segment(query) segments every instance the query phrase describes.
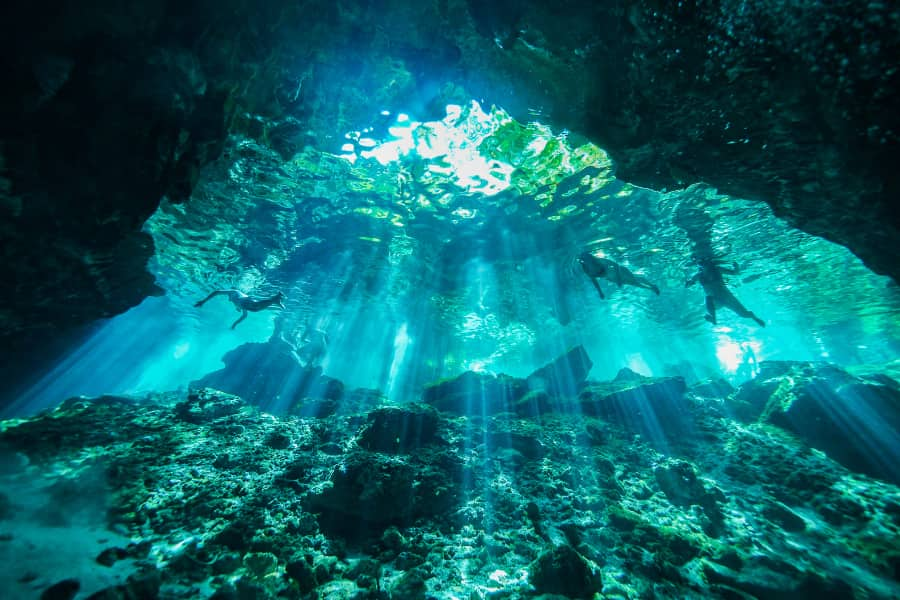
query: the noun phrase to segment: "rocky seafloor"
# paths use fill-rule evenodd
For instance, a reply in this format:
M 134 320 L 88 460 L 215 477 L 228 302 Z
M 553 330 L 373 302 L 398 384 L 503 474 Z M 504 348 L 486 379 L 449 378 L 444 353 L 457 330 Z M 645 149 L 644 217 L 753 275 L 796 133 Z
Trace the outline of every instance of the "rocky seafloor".
M 374 390 L 343 390 L 341 385 L 302 386 L 283 415 L 268 414 L 238 396 L 206 387 L 140 398 L 74 398 L 38 416 L 0 423 L 0 585 L 6 598 L 248 598 L 493 598 L 885 598 L 900 597 L 899 388 L 892 365 L 852 373 L 828 363 L 764 362 L 758 375 L 735 390 L 724 380 L 688 384 L 680 377 L 648 378 L 625 369 L 611 382 L 586 381 L 591 362 L 580 346 L 525 379 L 470 372 L 428 386 L 414 402 L 391 403 Z

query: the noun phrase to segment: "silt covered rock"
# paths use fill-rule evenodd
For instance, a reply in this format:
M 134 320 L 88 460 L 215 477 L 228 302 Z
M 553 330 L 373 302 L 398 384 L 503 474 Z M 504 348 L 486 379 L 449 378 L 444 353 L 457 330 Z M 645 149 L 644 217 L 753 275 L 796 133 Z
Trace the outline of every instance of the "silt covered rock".
M 858 378 L 831 364 L 823 363 L 777 361 L 761 363 L 761 373 L 755 379 L 744 384 L 732 398 L 736 417 L 746 421 L 758 420 L 776 425 L 797 435 L 811 446 L 823 451 L 831 458 L 849 469 L 893 482 L 900 482 L 900 448 L 895 441 L 900 438 L 900 386 L 889 377 L 878 380 Z
M 422 396 L 422 401 L 442 411 L 463 415 L 489 415 L 513 410 L 513 406 L 527 391 L 527 385 L 525 381 L 501 374 L 496 376 L 491 374 L 467 371 L 455 378 L 442 380 L 425 386 Z
M 529 580 L 539 593 L 548 594 L 559 594 L 570 598 L 587 599 L 593 598 L 594 594 L 600 591 L 602 584 L 602 580 L 599 569 L 569 545 L 561 545 L 540 555 L 536 561 L 531 565 Z
M 408 453 L 425 446 L 435 444 L 441 441 L 437 434 L 440 424 L 440 416 L 432 406 L 420 404 L 408 404 L 402 406 L 381 408 L 371 411 L 368 415 L 366 424 L 360 434 L 358 443 L 363 448 L 374 451 L 396 453 Z
M 533 390 L 545 390 L 553 396 L 565 396 L 577 394 L 586 379 L 593 364 L 582 345 L 578 345 L 548 364 L 529 375 L 527 379 L 529 388 Z
M 680 377 L 664 377 L 658 378 L 644 377 L 627 369 L 623 369 L 612 382 L 593 383 L 586 386 L 579 396 L 578 401 L 584 414 L 600 416 L 606 420 L 620 424 L 655 439 L 662 433 L 674 433 L 683 431 L 691 426 L 690 416 L 691 412 L 684 395 L 686 388 L 684 379 Z

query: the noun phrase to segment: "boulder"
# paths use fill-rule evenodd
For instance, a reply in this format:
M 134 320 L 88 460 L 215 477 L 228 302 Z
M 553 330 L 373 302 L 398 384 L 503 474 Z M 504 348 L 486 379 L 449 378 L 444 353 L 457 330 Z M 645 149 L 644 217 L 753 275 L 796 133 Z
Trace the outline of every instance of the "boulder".
M 544 390 L 535 390 L 529 392 L 514 402 L 511 410 L 517 415 L 524 418 L 534 417 L 554 411 L 554 399 Z
M 569 545 L 562 545 L 542 553 L 532 564 L 530 568 L 529 580 L 539 594 L 559 594 L 570 598 L 589 599 L 602 589 L 602 579 L 599 569 Z
M 689 392 L 697 396 L 705 398 L 715 398 L 722 399 L 727 398 L 735 389 L 727 380 L 720 378 L 714 379 L 705 379 L 694 384 L 689 388 Z
M 776 560 L 751 561 L 739 571 L 705 559 L 702 563 L 704 577 L 710 584 L 726 586 L 722 589 L 738 590 L 753 597 L 777 600 L 788 600 L 798 598 L 813 598 L 825 600 L 841 600 L 855 597 L 852 586 L 837 578 L 825 577 L 812 571 L 802 572 L 787 562 Z
M 250 403 L 275 414 L 283 414 L 288 412 L 302 416 L 327 416 L 335 412 L 344 392 L 343 383 L 336 379 L 323 375 L 321 367 L 303 367 L 292 355 L 293 348 L 283 340 L 275 338 L 262 343 L 245 343 L 225 354 L 223 358 L 225 365 L 222 369 L 209 373 L 200 379 L 191 383 L 191 387 L 210 387 L 240 396 Z
M 247 403 L 240 397 L 210 388 L 189 391 L 186 401 L 176 404 L 174 411 L 176 418 L 190 423 L 201 424 L 213 422 L 223 418 L 238 414 L 249 409 Z
M 896 483 L 900 481 L 900 447 L 896 442 L 900 437 L 900 386 L 891 378 L 858 378 L 829 363 L 776 361 L 760 363 L 761 373 L 753 380 L 742 385 L 734 396 L 732 406 L 737 417 L 746 421 L 759 421 L 773 424 L 797 435 L 810 446 L 825 452 L 829 457 L 851 470 Z
M 528 387 L 532 390 L 546 390 L 550 395 L 559 397 L 564 396 L 573 396 L 577 394 L 586 379 L 593 364 L 582 345 L 578 345 L 548 364 L 530 374 L 527 378 Z
M 440 424 L 440 417 L 436 409 L 428 405 L 418 403 L 377 409 L 369 413 L 367 422 L 360 433 L 358 443 L 360 447 L 373 451 L 396 453 L 408 453 L 425 446 L 435 444 L 441 441 L 437 434 Z
M 468 371 L 454 378 L 442 380 L 425 386 L 422 396 L 422 401 L 433 406 L 441 411 L 462 415 L 479 415 L 483 416 L 512 411 L 514 405 L 527 391 L 526 381 L 501 374 L 497 375 Z
M 488 453 L 496 454 L 506 451 L 512 451 L 519 454 L 525 461 L 536 460 L 544 457 L 547 453 L 547 447 L 542 443 L 540 427 L 532 422 L 515 420 L 511 421 L 502 420 L 499 422 L 495 421 L 491 423 L 490 429 L 484 439 Z
M 715 536 L 720 533 L 724 520 L 724 515 L 719 503 L 725 500 L 724 494 L 717 488 L 708 486 L 698 478 L 695 469 L 690 463 L 680 460 L 673 460 L 654 468 L 654 474 L 657 482 L 669 501 L 676 506 L 686 508 L 692 505 L 697 505 L 701 507 L 709 521 L 706 528 L 709 535 Z
M 330 485 L 304 498 L 306 510 L 319 514 L 320 528 L 329 535 L 336 535 L 355 540 L 377 535 L 390 526 L 407 527 L 420 517 L 440 518 L 448 513 L 457 503 L 461 493 L 462 467 L 458 458 L 444 450 L 421 449 L 413 456 L 397 456 L 360 450 L 348 454 L 331 474 Z
M 599 416 L 608 421 L 620 424 L 646 436 L 653 442 L 661 441 L 664 434 L 680 433 L 692 427 L 690 406 L 684 396 L 686 388 L 684 380 L 680 377 L 644 377 L 632 372 L 623 374 L 621 370 L 616 379 L 610 382 L 599 383 L 590 382 L 577 397 L 583 414 Z

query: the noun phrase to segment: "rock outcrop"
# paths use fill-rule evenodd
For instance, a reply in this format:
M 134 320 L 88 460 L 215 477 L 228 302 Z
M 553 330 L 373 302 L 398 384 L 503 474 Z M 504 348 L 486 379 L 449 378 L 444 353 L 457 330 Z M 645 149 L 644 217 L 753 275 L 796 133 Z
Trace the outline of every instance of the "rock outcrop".
M 673 436 L 692 427 L 693 415 L 685 395 L 686 387 L 683 377 L 664 377 L 658 378 L 644 377 L 626 368 L 621 370 L 612 382 L 590 382 L 577 398 L 581 411 L 586 414 L 599 416 L 608 421 L 624 425 L 633 430 L 657 440 Z
M 898 516 L 897 485 L 852 472 L 775 425 L 733 421 L 725 397 L 713 397 L 709 388 L 692 397 L 697 429 L 679 432 L 678 457 L 662 455 L 625 422 L 579 413 L 566 406 L 536 414 L 459 415 L 419 404 L 386 405 L 349 414 L 346 407 L 327 417 L 267 414 L 238 397 L 212 390 L 154 395 L 143 399 L 79 397 L 34 418 L 0 422 L 0 540 L 18 559 L 0 566 L 9 597 L 72 595 L 119 598 L 192 597 L 202 585 L 218 598 L 343 597 L 436 597 L 446 593 L 469 598 L 491 588 L 496 596 L 639 597 L 896 598 L 900 553 L 895 542 Z M 818 364 L 807 373 L 800 364 L 764 365 L 765 380 L 795 376 L 803 387 L 814 376 L 853 385 L 855 380 Z M 653 383 L 626 371 L 614 385 L 633 389 Z M 62 527 L 71 532 L 67 545 L 56 544 Z M 110 582 L 110 568 L 123 575 Z M 866 379 L 889 385 L 880 375 Z
M 262 343 L 246 343 L 226 353 L 223 358 L 225 365 L 222 369 L 209 373 L 200 379 L 191 383 L 191 388 L 212 388 L 240 396 L 251 403 L 269 411 L 281 413 L 290 412 L 305 416 L 326 416 L 335 412 L 344 393 L 343 383 L 322 373 L 321 367 L 304 367 L 293 357 L 291 345 L 279 339 L 273 339 Z
M 456 377 L 426 385 L 422 394 L 422 401 L 442 411 L 463 415 L 489 415 L 513 410 L 513 405 L 524 396 L 528 389 L 527 382 L 505 375 L 497 375 L 467 371 Z
M 883 478 L 896 483 L 900 481 L 900 450 L 896 442 L 900 437 L 900 385 L 891 378 L 864 379 L 856 377 L 833 365 L 826 363 L 792 362 L 761 362 L 759 376 L 742 385 L 732 398 L 731 404 L 738 417 L 746 421 L 756 420 L 776 425 L 798 436 L 812 447 L 824 451 L 828 456 L 852 470 Z

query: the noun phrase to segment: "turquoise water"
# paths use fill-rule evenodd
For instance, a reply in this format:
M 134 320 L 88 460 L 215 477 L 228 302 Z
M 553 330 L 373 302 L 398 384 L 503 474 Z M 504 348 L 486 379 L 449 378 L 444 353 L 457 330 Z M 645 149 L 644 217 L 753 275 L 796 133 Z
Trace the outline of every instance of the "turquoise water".
M 87 344 L 18 402 L 30 411 L 75 394 L 132 393 L 180 389 L 221 366 L 222 355 L 241 344 L 279 338 L 298 348 L 309 324 L 328 334 L 329 344 L 320 366 L 350 387 L 378 388 L 395 402 L 413 398 L 424 383 L 470 370 L 524 376 L 576 344 L 583 344 L 594 362 L 592 378 L 607 379 L 626 366 L 644 375 L 685 375 L 689 381 L 720 375 L 737 384 L 754 373 L 753 363 L 768 360 L 828 360 L 844 365 L 890 362 L 900 356 L 900 289 L 887 278 L 870 273 L 847 249 L 793 229 L 773 215 L 765 204 L 724 196 L 702 184 L 669 192 L 641 189 L 615 177 L 615 165 L 602 148 L 536 123 L 518 123 L 499 108 L 488 110 L 476 104 L 449 107 L 444 120 L 419 123 L 413 115 L 388 113 L 372 119 L 378 127 L 348 133 L 344 140 L 319 140 L 288 161 L 248 140 L 232 136 L 223 157 L 205 171 L 189 205 L 164 202 L 145 226 L 158 248 L 149 267 L 167 293 L 107 322 Z M 722 308 L 715 326 L 705 320 L 704 291 L 684 285 L 696 272 L 697 252 L 714 256 L 738 273 L 726 276 L 727 286 L 742 303 L 765 321 L 765 328 Z M 602 280 L 603 301 L 575 259 L 584 249 L 607 257 L 657 284 L 662 294 Z M 287 308 L 253 313 L 233 331 L 234 307 L 222 296 L 197 309 L 192 305 L 212 290 L 233 288 L 257 297 L 283 290 Z
M 189 204 L 163 203 L 145 225 L 157 249 L 148 267 L 166 293 L 108 320 L 7 410 L 19 418 L 0 422 L 0 584 L 21 598 L 95 598 L 94 591 L 136 598 L 313 598 L 482 600 L 500 598 L 897 598 L 898 473 L 900 294 L 896 283 L 870 272 L 846 249 L 788 227 L 762 203 L 730 198 L 703 184 L 669 192 L 641 189 L 615 178 L 615 165 L 600 147 L 474 104 L 449 108 L 445 120 L 419 124 L 410 115 L 382 115 L 382 127 L 312 144 L 288 161 L 241 137 L 232 137 L 221 159 L 205 170 Z M 689 285 L 703 262 L 716 260 L 736 312 L 720 305 L 711 323 L 702 285 Z M 618 275 L 592 282 L 582 265 L 611 259 Z M 270 306 L 241 315 L 241 294 Z

